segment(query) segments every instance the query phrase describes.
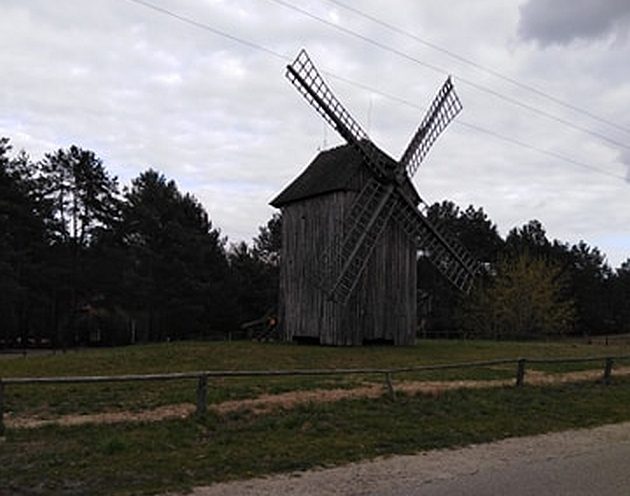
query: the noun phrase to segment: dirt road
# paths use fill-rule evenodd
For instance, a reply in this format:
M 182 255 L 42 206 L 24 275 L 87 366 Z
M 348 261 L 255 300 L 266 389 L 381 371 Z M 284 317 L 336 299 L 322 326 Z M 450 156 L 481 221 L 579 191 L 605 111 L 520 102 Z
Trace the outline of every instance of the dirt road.
M 431 496 L 459 495 L 474 496 L 508 494 L 516 496 L 543 496 L 573 495 L 624 496 L 630 494 L 630 473 L 628 462 L 630 455 L 630 422 L 591 429 L 516 438 L 454 450 L 436 450 L 409 456 L 396 456 L 332 468 L 215 485 L 195 489 L 192 496 L 226 496 L 230 495 L 251 496 L 272 495 L 276 496 L 331 495 L 342 496 L 377 495 L 400 496 L 414 495 Z

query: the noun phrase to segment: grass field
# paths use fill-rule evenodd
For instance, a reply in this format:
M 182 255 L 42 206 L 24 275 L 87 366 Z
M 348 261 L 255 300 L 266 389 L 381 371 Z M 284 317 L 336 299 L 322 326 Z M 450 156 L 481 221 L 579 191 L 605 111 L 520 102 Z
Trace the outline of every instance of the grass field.
M 390 367 L 476 361 L 497 358 L 591 356 L 630 354 L 630 346 L 623 344 L 609 346 L 562 342 L 541 343 L 537 342 L 451 341 L 421 341 L 416 347 L 388 347 L 338 348 L 243 342 L 183 342 L 104 349 L 92 349 L 42 356 L 35 355 L 0 361 L 0 377 L 139 374 L 209 370 L 245 370 Z M 35 415 L 46 418 L 62 414 L 144 409 L 185 402 L 194 402 L 195 381 L 147 383 L 12 386 L 7 388 L 5 409 L 19 415 Z M 382 382 L 382 376 L 334 376 L 330 377 L 289 377 L 269 379 L 254 378 L 218 379 L 211 381 L 208 401 L 213 403 L 299 389 L 351 387 L 366 381 Z M 453 379 L 506 379 L 514 376 L 513 366 L 407 374 L 399 375 L 398 379 L 448 380 Z M 544 371 L 578 370 L 587 367 L 600 367 L 600 364 L 533 365 Z
M 534 387 L 445 392 L 433 397 L 400 395 L 395 403 L 387 399 L 346 400 L 327 404 L 314 404 L 263 415 L 235 412 L 220 416 L 212 414 L 201 420 L 188 419 L 150 423 L 62 427 L 54 426 L 30 430 L 7 429 L 6 440 L 0 444 L 0 493 L 21 494 L 148 494 L 229 479 L 338 463 L 392 453 L 408 453 L 430 448 L 452 446 L 528 434 L 630 420 L 630 381 L 618 378 L 609 386 L 591 383 L 542 388 Z M 630 355 L 628 345 L 600 346 L 572 343 L 504 343 L 477 341 L 422 341 L 415 347 L 328 348 L 250 343 L 181 343 L 71 352 L 64 354 L 0 360 L 0 377 L 116 374 L 214 370 L 374 367 L 390 367 L 484 360 L 493 358 Z M 194 382 L 184 381 L 178 383 L 14 386 L 7 387 L 5 408 L 16 415 L 56 416 L 65 413 L 83 413 L 121 409 L 142 409 L 165 404 L 194 401 Z M 365 377 L 299 378 L 216 380 L 211 383 L 209 402 L 214 403 L 230 398 L 253 397 L 263 393 L 320 387 L 352 387 Z M 496 378 L 513 377 L 513 367 L 424 373 L 413 379 Z
M 0 376 L 106 375 L 111 374 L 146 373 L 203 370 L 244 370 L 373 367 L 387 367 L 483 360 L 494 358 L 588 356 L 600 356 L 630 353 L 630 344 L 591 345 L 580 342 L 504 342 L 473 340 L 466 341 L 446 340 L 425 340 L 412 347 L 371 346 L 367 347 L 334 347 L 300 346 L 288 344 L 264 344 L 246 341 L 224 342 L 180 342 L 112 348 L 82 350 L 41 356 L 35 355 L 7 360 L 0 360 Z

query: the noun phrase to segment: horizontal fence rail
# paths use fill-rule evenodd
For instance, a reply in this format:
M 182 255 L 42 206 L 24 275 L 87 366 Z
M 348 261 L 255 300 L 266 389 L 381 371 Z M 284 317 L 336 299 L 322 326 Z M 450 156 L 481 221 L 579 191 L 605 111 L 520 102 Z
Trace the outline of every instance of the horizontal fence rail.
M 211 370 L 173 373 L 96 376 L 19 377 L 0 378 L 0 436 L 4 434 L 5 427 L 3 422 L 6 385 L 62 384 L 166 381 L 197 379 L 196 398 L 196 415 L 204 415 L 207 411 L 207 391 L 209 378 L 243 377 L 327 376 L 338 375 L 384 375 L 385 388 L 392 399 L 396 396 L 392 381 L 393 374 L 483 367 L 516 364 L 515 386 L 520 387 L 525 383 L 526 364 L 554 364 L 600 362 L 604 363 L 602 381 L 607 384 L 611 378 L 614 361 L 630 360 L 630 355 L 620 355 L 618 356 L 594 357 L 525 358 L 497 359 L 491 360 L 430 365 L 384 368 L 319 369 L 260 370 L 224 371 Z

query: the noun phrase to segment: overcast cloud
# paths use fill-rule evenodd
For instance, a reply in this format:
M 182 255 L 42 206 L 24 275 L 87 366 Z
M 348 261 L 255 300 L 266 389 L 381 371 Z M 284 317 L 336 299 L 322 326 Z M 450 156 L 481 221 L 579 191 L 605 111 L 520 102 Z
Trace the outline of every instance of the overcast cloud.
M 378 25 L 325 0 L 297 0 L 291 3 L 339 26 L 410 55 L 416 62 L 357 39 L 269 0 L 146 0 L 191 20 L 270 49 L 287 59 L 238 43 L 127 0 L 0 0 L 0 134 L 39 159 L 44 153 L 73 144 L 94 150 L 124 185 L 148 167 L 154 167 L 197 196 L 230 241 L 250 240 L 274 212 L 267 203 L 310 162 L 320 149 L 342 143 L 284 78 L 284 65 L 304 46 L 322 70 L 374 89 L 365 90 L 332 76 L 328 80 L 337 96 L 384 150 L 399 158 L 429 103 L 450 72 L 465 109 L 438 141 L 413 180 L 427 202 L 450 199 L 462 206 L 483 206 L 503 233 L 532 219 L 540 219 L 551 237 L 574 243 L 582 239 L 604 250 L 614 267 L 630 256 L 629 222 L 630 162 L 630 45 L 628 37 L 628 1 L 534 0 L 523 2 L 450 0 L 447 9 L 443 0 L 364 1 L 359 9 L 450 51 L 600 116 L 609 123 L 578 113 Z M 558 119 L 600 135 L 590 134 L 560 123 Z M 412 104 L 387 98 L 382 92 Z
M 525 39 L 535 40 L 544 45 L 556 43 L 561 44 L 566 44 L 576 40 L 588 40 L 602 38 L 626 37 L 630 24 L 630 2 L 626 0 L 529 0 L 521 8 L 521 19 L 519 25 L 519 34 Z

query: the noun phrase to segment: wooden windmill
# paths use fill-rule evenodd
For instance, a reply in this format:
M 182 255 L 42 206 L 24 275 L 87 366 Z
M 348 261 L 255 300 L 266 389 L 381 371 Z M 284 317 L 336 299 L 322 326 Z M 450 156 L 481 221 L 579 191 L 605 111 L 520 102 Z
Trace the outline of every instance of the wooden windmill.
M 389 342 L 402 345 L 415 343 L 416 311 L 416 265 L 419 252 L 433 263 L 438 270 L 459 289 L 465 292 L 470 290 L 478 265 L 463 248 L 438 230 L 425 216 L 427 206 L 421 199 L 410 180 L 437 138 L 462 107 L 449 77 L 441 88 L 400 160 L 396 161 L 374 145 L 365 132 L 335 97 L 303 49 L 294 62 L 287 66 L 287 78 L 317 111 L 346 141 L 347 145 L 320 153 L 299 177 L 283 190 L 271 203 L 283 212 L 279 318 L 286 338 L 332 345 L 356 345 L 368 342 Z

